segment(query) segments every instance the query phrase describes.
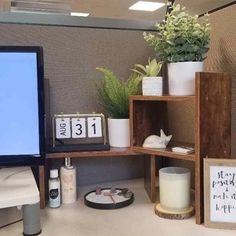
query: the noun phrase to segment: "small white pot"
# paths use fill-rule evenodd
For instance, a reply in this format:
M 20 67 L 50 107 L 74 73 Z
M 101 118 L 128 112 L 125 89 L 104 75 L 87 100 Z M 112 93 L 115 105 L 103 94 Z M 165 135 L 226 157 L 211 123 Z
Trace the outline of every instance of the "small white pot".
M 110 146 L 115 147 L 130 147 L 130 132 L 129 123 L 129 119 L 116 119 L 108 118 L 108 130 L 109 142 Z
M 169 63 L 168 66 L 168 77 L 169 95 L 194 95 L 195 93 L 195 73 L 198 72 L 202 72 L 203 70 L 203 62 L 179 62 L 175 63 Z
M 161 77 L 143 77 L 142 82 L 142 94 L 148 96 L 162 96 L 163 94 L 163 78 Z

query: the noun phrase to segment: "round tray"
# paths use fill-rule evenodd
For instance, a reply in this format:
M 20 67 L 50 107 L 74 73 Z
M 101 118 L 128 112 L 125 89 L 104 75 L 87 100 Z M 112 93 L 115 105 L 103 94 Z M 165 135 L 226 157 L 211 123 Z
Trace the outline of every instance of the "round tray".
M 92 208 L 99 209 L 116 209 L 124 207 L 129 205 L 133 203 L 134 199 L 134 195 L 131 191 L 131 196 L 127 198 L 126 198 L 123 196 L 117 195 L 123 190 L 120 188 L 116 188 L 117 193 L 115 193 L 112 197 L 112 198 L 109 196 L 104 196 L 104 193 L 109 193 L 111 190 L 111 188 L 102 188 L 101 190 L 101 194 L 97 195 L 96 192 L 96 190 L 91 191 L 84 195 L 84 204 Z

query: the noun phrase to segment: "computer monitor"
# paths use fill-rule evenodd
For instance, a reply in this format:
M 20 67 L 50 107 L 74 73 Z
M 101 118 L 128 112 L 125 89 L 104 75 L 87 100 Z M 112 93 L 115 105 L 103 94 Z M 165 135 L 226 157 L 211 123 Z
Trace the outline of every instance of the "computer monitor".
M 45 159 L 44 130 L 44 90 L 43 81 L 44 77 L 43 58 L 43 51 L 41 47 L 11 46 L 0 46 L 0 166 L 38 165 L 43 164 Z

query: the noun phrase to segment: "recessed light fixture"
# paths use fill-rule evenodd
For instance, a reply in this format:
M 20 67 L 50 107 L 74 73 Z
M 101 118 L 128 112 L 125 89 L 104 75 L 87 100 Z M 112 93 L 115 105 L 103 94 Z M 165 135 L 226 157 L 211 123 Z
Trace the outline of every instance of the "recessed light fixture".
M 71 11 L 71 6 L 67 3 L 59 2 L 55 1 L 35 0 L 8 0 L 10 3 L 10 11 L 13 12 L 35 13 L 50 14 L 58 14 L 69 15 Z
M 157 2 L 143 1 L 139 1 L 137 2 L 128 8 L 130 9 L 129 10 L 147 11 L 153 11 L 151 12 L 155 11 L 160 8 L 164 6 L 165 4 L 166 3 Z
M 71 12 L 70 15 L 72 16 L 85 17 L 89 16 L 89 13 L 75 12 Z

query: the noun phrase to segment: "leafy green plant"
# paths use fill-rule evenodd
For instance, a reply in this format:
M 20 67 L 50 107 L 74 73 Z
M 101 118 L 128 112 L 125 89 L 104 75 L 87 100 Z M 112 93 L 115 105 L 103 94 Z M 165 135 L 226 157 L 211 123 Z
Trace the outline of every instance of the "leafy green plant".
M 148 60 L 148 64 L 144 66 L 140 64 L 135 64 L 135 69 L 133 69 L 131 70 L 142 76 L 151 77 L 156 77 L 159 73 L 161 69 L 162 65 L 162 62 L 157 62 L 157 60 L 155 58 L 151 60 L 150 61 L 150 57 Z
M 124 119 L 129 117 L 129 96 L 131 95 L 135 95 L 139 94 L 139 85 L 141 81 L 142 78 L 134 73 L 132 73 L 128 80 L 124 81 L 118 78 L 111 70 L 104 68 L 97 67 L 99 68 L 95 68 L 102 73 L 103 73 L 102 82 L 100 85 L 97 85 L 98 93 L 99 100 L 100 100 L 108 115 L 112 118 L 122 118 Z
M 185 7 L 181 7 L 179 4 L 175 5 L 174 3 L 172 13 L 168 13 L 164 21 L 155 25 L 158 32 L 156 34 L 148 33 L 144 32 L 144 38 L 149 45 L 153 46 L 160 60 L 168 62 L 198 61 L 202 61 L 206 58 L 206 54 L 209 49 L 210 31 L 210 24 L 208 21 L 208 17 L 202 19 L 201 24 L 198 21 L 198 16 L 191 16 L 185 11 Z

